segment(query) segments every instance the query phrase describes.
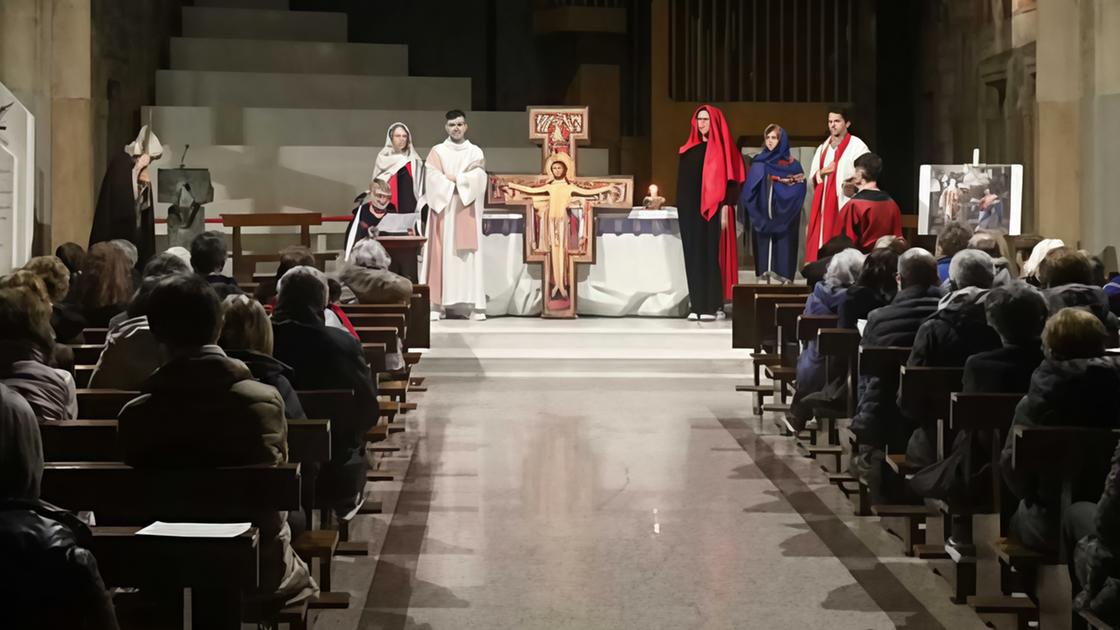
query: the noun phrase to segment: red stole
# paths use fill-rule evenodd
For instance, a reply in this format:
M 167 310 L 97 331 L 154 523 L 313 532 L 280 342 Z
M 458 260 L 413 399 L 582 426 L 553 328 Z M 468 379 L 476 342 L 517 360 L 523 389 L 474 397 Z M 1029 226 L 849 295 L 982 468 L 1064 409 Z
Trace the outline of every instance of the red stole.
M 391 192 L 391 199 L 394 208 L 398 209 L 400 208 L 398 192 L 399 185 L 398 181 L 400 169 L 389 179 L 389 181 Z M 404 168 L 413 177 L 411 161 L 407 161 Z
M 840 224 L 838 220 L 838 198 L 835 182 L 838 173 L 835 169 L 831 174 L 824 177 L 822 183 L 815 187 L 808 228 L 806 234 L 805 263 L 817 261 L 820 246 L 839 233 Z M 852 136 L 848 132 L 835 151 L 832 163 L 838 166 L 840 159 Z M 821 152 L 818 170 L 825 168 L 826 149 Z
M 738 274 L 738 261 L 735 216 L 734 208 L 730 206 L 722 206 L 719 216 L 721 221 L 721 230 L 718 257 L 720 267 L 724 301 L 730 301 L 732 297 L 732 286 L 739 283 Z

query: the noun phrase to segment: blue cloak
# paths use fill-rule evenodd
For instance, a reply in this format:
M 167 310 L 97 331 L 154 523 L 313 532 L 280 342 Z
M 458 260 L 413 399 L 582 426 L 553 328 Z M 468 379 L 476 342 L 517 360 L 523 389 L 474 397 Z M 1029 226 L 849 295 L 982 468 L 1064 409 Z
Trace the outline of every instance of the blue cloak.
M 805 173 L 801 164 L 790 156 L 789 141 L 785 130 L 781 129 L 778 147 L 773 151 L 765 150 L 753 159 L 752 163 L 739 199 L 740 221 L 744 210 L 749 217 L 751 227 L 759 234 L 768 235 L 786 234 L 793 222 L 799 221 L 807 188 L 805 182 L 790 185 L 774 182 L 772 178 L 783 178 Z

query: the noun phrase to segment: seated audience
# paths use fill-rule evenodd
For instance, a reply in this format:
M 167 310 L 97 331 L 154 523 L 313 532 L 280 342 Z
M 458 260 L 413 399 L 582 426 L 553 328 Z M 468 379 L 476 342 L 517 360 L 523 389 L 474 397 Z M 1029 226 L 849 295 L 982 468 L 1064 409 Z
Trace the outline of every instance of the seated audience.
M 340 282 L 334 278 L 327 276 L 328 290 L 328 304 L 327 308 L 324 312 L 325 321 L 328 326 L 345 330 L 360 341 L 360 338 L 350 319 L 341 307 L 341 299 L 343 288 Z
M 870 312 L 861 343 L 861 347 L 892 346 L 911 346 L 922 322 L 936 311 L 940 297 L 937 262 L 927 250 L 915 247 L 906 251 L 898 260 L 898 274 L 900 289 L 890 304 Z M 897 375 L 881 383 L 879 377 L 860 375 L 857 411 L 850 427 L 859 442 L 858 452 L 853 454 L 851 469 L 853 475 L 867 479 L 870 485 L 873 499 L 881 498 L 880 468 L 888 445 L 894 453 L 904 449 L 910 433 L 897 406 L 896 393 L 898 388 Z
M 1101 320 L 1109 336 L 1109 346 L 1117 345 L 1117 333 L 1120 328 L 1120 321 L 1111 311 L 1108 298 L 1102 287 L 1093 284 L 1092 266 L 1089 258 L 1080 252 L 1066 247 L 1058 247 L 1049 251 L 1038 266 L 1037 276 L 1052 313 L 1066 307 L 1081 307 L 1087 309 Z
M 363 503 L 366 471 L 365 434 L 372 427 L 379 415 L 376 389 L 361 344 L 345 331 L 325 326 L 323 314 L 327 304 L 328 291 L 325 274 L 312 266 L 298 266 L 290 270 L 281 277 L 276 308 L 273 317 L 274 357 L 294 369 L 292 383 L 297 390 L 326 389 L 342 389 L 355 391 L 359 413 L 355 418 L 332 418 L 332 460 L 320 480 L 321 496 L 328 505 L 333 505 L 341 517 L 349 518 Z
M 300 245 L 294 245 L 282 249 L 280 253 L 280 262 L 274 277 L 260 282 L 254 294 L 255 298 L 263 304 L 275 306 L 276 301 L 278 281 L 286 272 L 295 267 L 300 266 L 315 267 L 316 262 L 310 248 Z
M 43 283 L 52 307 L 51 325 L 55 333 L 55 339 L 60 343 L 76 343 L 86 325 L 85 320 L 78 309 L 65 301 L 70 291 L 70 272 L 59 258 L 52 256 L 40 256 L 31 259 L 21 268 L 38 276 Z
M 964 362 L 963 392 L 992 393 L 1027 392 L 1031 376 L 1043 359 L 1041 344 L 1041 334 L 1048 315 L 1047 303 L 1038 290 L 1022 281 L 1014 281 L 1007 285 L 992 289 L 985 298 L 984 307 L 988 324 L 1000 337 L 1002 347 L 973 354 Z
M 1063 528 L 1067 549 L 1073 550 L 1071 580 L 1074 587 L 1074 610 L 1089 612 L 1112 627 L 1120 627 L 1120 565 L 1117 561 L 1120 556 L 1120 445 L 1112 456 L 1110 469 L 1100 500 L 1095 503 L 1087 501 L 1074 503 L 1067 511 Z
M 0 383 L 0 557 L 4 566 L 0 571 L 0 604 L 4 628 L 116 630 L 118 626 L 112 600 L 100 576 L 96 560 L 87 548 L 91 535 L 89 528 L 70 513 L 40 500 L 39 496 L 43 465 L 43 451 L 39 429 L 34 412 L 25 400 L 11 388 Z
M 105 346 L 91 376 L 88 387 L 92 389 L 107 389 L 138 390 L 146 379 L 166 360 L 163 350 L 150 331 L 147 315 L 147 305 L 151 292 L 161 279 L 172 274 L 188 274 L 192 271 L 182 259 L 165 252 L 152 258 L 144 268 L 144 280 L 126 310 L 111 320 Z
M 126 309 L 134 290 L 132 267 L 129 260 L 120 248 L 108 242 L 93 244 L 85 257 L 79 283 L 76 301 L 89 328 L 108 328 L 109 320 Z
M 229 295 L 239 294 L 243 293 L 234 278 L 222 275 L 228 255 L 224 234 L 212 230 L 201 233 L 192 240 L 190 247 L 190 263 L 195 273 L 205 278 L 213 287 L 222 300 Z
M 849 288 L 861 272 L 865 256 L 857 249 L 851 248 L 832 256 L 824 279 L 816 284 L 806 303 L 803 313 L 807 315 L 836 315 L 839 308 Z M 812 408 L 801 404 L 807 395 L 821 391 L 825 384 L 825 359 L 818 351 L 816 339 L 808 342 L 798 357 L 796 369 L 796 379 L 797 387 L 791 406 L 789 417 L 794 429 L 801 430 L 812 416 Z
M 992 258 L 995 269 L 995 278 L 992 286 L 1001 286 L 1009 283 L 1018 276 L 1012 268 L 1012 263 L 1009 257 L 1005 252 L 1006 244 L 1000 233 L 983 230 L 977 230 L 969 240 L 968 248 L 982 251 L 986 253 Z
M 285 416 L 289 419 L 305 419 L 306 417 L 299 399 L 291 384 L 292 369 L 272 356 L 274 344 L 272 324 L 262 305 L 244 294 L 226 296 L 222 303 L 223 313 L 223 324 L 218 343 L 229 357 L 244 362 L 256 380 L 276 388 L 284 400 Z
M 949 279 L 949 266 L 953 257 L 959 252 L 967 248 L 972 232 L 967 226 L 957 222 L 952 222 L 942 228 L 937 237 L 936 246 L 938 256 L 937 261 L 938 273 L 941 283 Z
M 1040 284 L 1037 276 L 1039 267 L 1042 261 L 1050 251 L 1059 247 L 1064 247 L 1064 242 L 1060 239 L 1042 239 L 1032 248 L 1031 253 L 1021 268 L 1021 278 L 1032 285 L 1039 286 Z
M 817 260 L 807 264 L 802 268 L 801 273 L 806 280 L 808 286 L 814 286 L 823 279 L 828 267 L 829 262 L 832 256 L 846 249 L 855 248 L 855 243 L 845 235 L 838 235 L 826 241 L 819 251 Z
M 391 258 L 383 245 L 374 239 L 366 239 L 356 244 L 351 252 L 350 260 L 340 262 L 336 275 L 344 286 L 342 299 L 344 303 L 380 304 L 391 303 L 408 303 L 411 299 L 413 288 L 412 282 L 406 278 L 390 271 Z
M 133 282 L 133 286 L 138 286 L 142 279 L 138 250 L 135 244 L 128 240 L 124 239 L 114 239 L 108 242 L 123 252 L 129 264 L 131 270 Z
M 171 254 L 182 260 L 189 267 L 191 263 L 191 253 L 187 248 L 180 246 L 174 246 L 167 249 L 165 253 Z
M 77 285 L 76 281 L 81 270 L 86 253 L 84 249 L 78 244 L 72 242 L 68 242 L 56 247 L 55 256 L 61 260 L 66 267 L 70 275 L 70 294 L 72 294 Z
M 867 153 L 854 160 L 854 173 L 844 184 L 856 188 L 856 192 L 840 211 L 840 224 L 842 232 L 854 241 L 857 247 L 865 253 L 869 253 L 876 245 L 878 239 L 884 236 L 902 237 L 901 214 L 897 203 L 885 192 L 878 188 L 878 179 L 882 171 L 882 158 L 874 153 Z
M 1105 356 L 1106 332 L 1099 319 L 1087 311 L 1076 308 L 1062 308 L 1047 321 L 1041 337 L 1045 359 L 1033 374 L 1028 392 L 1016 409 L 1012 427 L 1076 426 L 1099 428 L 1120 428 L 1120 399 L 1115 395 L 1120 389 L 1120 357 Z M 1008 486 L 1020 501 L 1009 527 L 1010 536 L 1025 547 L 1041 551 L 1056 551 L 1060 533 L 1058 519 L 1061 497 L 1061 484 L 1058 479 L 1037 476 L 1012 467 L 1014 431 L 1009 433 L 1001 458 L 1001 469 Z M 1091 500 L 1096 497 L 1074 496 L 1074 500 Z
M 894 298 L 898 290 L 897 271 L 899 253 L 885 247 L 874 249 L 865 259 L 858 279 L 847 291 L 838 309 L 838 328 L 857 329 L 858 320 L 866 320 L 872 310 L 889 304 Z
M 275 388 L 256 381 L 243 362 L 229 358 L 216 343 L 222 327 L 221 305 L 215 292 L 204 278 L 188 274 L 174 274 L 160 279 L 147 298 L 147 312 L 152 334 L 164 346 L 169 360 L 142 385 L 142 395 L 129 403 L 119 412 L 118 441 L 125 462 L 135 467 L 192 468 L 286 463 L 288 454 L 283 399 Z M 318 590 L 305 564 L 293 552 L 285 513 L 252 514 L 250 519 L 260 530 L 260 594 L 277 602 L 294 603 L 311 597 Z M 245 518 L 234 506 L 230 506 L 230 518 Z
M 915 337 L 907 365 L 923 367 L 963 367 L 969 356 L 976 353 L 999 348 L 1002 344 L 998 333 L 988 325 L 983 301 L 991 287 L 994 277 L 994 267 L 990 256 L 980 250 L 966 249 L 956 253 L 950 265 L 950 285 L 954 290 L 942 298 L 935 313 L 922 323 Z M 937 428 L 935 417 L 913 428 L 906 451 L 907 460 L 913 465 L 927 466 L 936 460 Z M 921 409 L 903 409 L 904 414 L 910 418 L 920 417 Z
M 22 286 L 0 289 L 0 381 L 21 395 L 30 405 L 39 419 L 45 421 L 74 419 L 77 414 L 76 388 L 73 378 L 68 372 L 48 366 L 55 345 L 53 331 L 50 326 L 51 307 L 45 298 L 45 289 L 35 290 Z

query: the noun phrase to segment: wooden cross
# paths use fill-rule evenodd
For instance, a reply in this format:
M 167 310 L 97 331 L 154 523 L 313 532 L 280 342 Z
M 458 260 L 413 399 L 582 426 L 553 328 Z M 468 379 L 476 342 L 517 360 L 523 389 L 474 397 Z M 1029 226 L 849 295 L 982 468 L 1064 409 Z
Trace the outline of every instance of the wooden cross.
M 588 107 L 529 107 L 529 140 L 542 144 L 542 172 L 535 174 L 492 174 L 489 178 L 487 206 L 519 207 L 525 214 L 525 263 L 542 263 L 542 318 L 576 318 L 576 264 L 594 262 L 595 220 L 594 210 L 598 207 L 631 209 L 633 201 L 633 177 L 616 176 L 583 178 L 577 176 L 577 146 L 589 139 Z M 562 219 L 557 216 L 558 208 L 549 205 L 554 199 L 569 199 Z

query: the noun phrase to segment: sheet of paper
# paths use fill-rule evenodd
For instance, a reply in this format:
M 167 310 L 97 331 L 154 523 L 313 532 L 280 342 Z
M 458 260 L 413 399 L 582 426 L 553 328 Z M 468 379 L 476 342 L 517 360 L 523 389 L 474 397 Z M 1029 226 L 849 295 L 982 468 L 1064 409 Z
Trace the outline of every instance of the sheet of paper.
M 864 319 L 858 319 L 857 322 L 857 328 L 860 334 L 862 335 L 868 320 Z
M 400 214 L 396 213 L 387 213 L 379 222 L 377 228 L 378 232 L 382 234 L 405 234 L 411 229 L 415 228 L 417 222 L 419 217 L 419 213 Z
M 197 538 L 231 538 L 239 536 L 251 528 L 251 523 L 168 523 L 157 521 L 137 532 L 140 535 Z

